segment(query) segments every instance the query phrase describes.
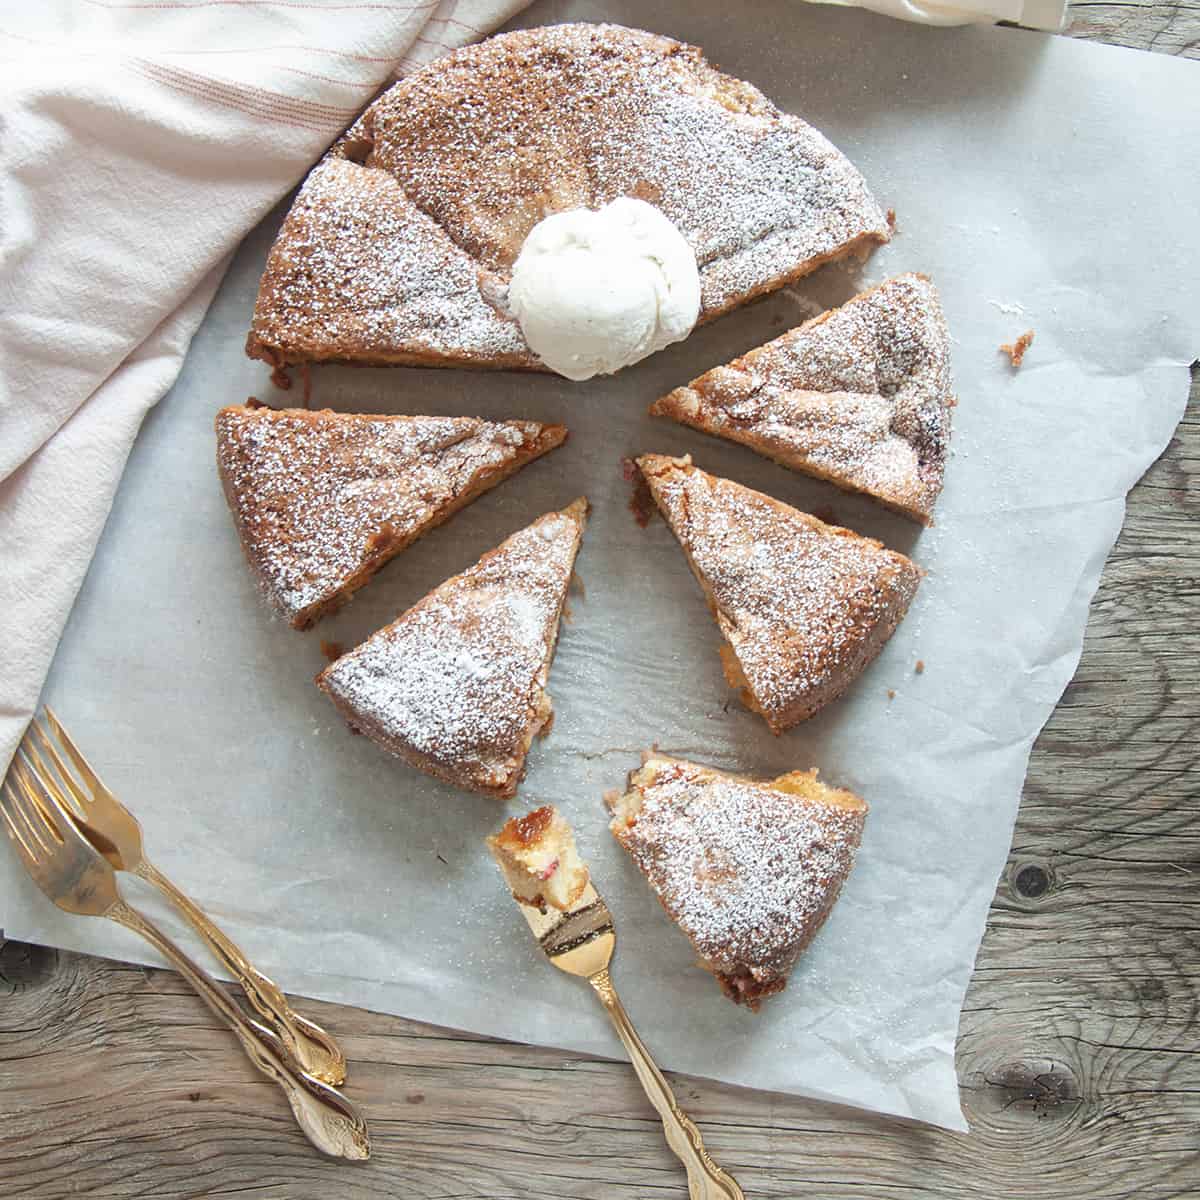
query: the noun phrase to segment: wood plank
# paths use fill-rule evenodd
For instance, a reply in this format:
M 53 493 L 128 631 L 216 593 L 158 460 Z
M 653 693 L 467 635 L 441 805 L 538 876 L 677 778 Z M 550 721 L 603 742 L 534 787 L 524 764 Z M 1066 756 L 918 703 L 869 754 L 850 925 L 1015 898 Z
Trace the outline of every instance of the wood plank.
M 1200 561 L 1200 374 L 1195 372 L 1189 412 L 1166 454 L 1131 494 L 1127 520 L 1093 607 L 1080 669 L 1034 750 L 1009 864 L 998 890 L 962 1020 L 957 1059 L 972 1136 L 965 1137 L 781 1096 L 676 1076 L 680 1101 L 705 1128 L 710 1147 L 755 1197 L 887 1198 L 1156 1200 L 1200 1195 L 1200 1049 L 1194 1032 L 1200 989 L 1200 771 L 1197 765 Z M 685 1195 L 680 1172 L 628 1067 L 553 1050 L 516 1046 L 333 1005 L 304 1004 L 344 1038 L 351 1060 L 352 1093 L 370 1111 L 376 1155 L 362 1168 L 324 1162 L 309 1151 L 271 1085 L 255 1074 L 181 980 L 171 974 L 8 942 L 0 951 L 0 1170 L 7 1196 L 199 1197 L 244 1196 L 362 1200 L 378 1197 L 644 1200 Z M 1070 33 L 1200 57 L 1200 10 L 1179 5 L 1083 4 L 1073 6 Z
M 1070 5 L 1065 32 L 1071 36 L 1191 58 L 1200 58 L 1200 7 L 1177 0 L 1149 3 L 1138 0 L 1084 0 Z

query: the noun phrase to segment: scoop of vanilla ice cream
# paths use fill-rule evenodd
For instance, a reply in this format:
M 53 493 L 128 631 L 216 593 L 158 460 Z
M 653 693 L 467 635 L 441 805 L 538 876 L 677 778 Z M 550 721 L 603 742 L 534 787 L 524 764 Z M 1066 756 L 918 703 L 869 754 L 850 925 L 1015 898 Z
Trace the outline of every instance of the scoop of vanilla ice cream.
M 621 197 L 597 210 L 577 209 L 549 215 L 531 230 L 514 265 L 507 301 L 531 349 L 554 371 L 576 381 L 616 371 L 688 336 L 700 312 L 700 280 L 694 252 L 673 223 L 656 207 L 639 199 Z

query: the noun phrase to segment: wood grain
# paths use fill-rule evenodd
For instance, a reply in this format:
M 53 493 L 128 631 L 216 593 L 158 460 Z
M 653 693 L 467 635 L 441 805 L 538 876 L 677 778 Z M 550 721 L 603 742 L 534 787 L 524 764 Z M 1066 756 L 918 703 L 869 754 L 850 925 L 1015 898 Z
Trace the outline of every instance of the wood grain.
M 1176 0 L 1149 2 L 1142 0 L 1084 0 L 1070 5 L 1065 32 L 1071 36 L 1192 58 L 1200 58 L 1200 6 Z
M 999 1200 L 1153 1200 L 1200 1195 L 1200 1043 L 1200 769 L 1197 758 L 1200 633 L 1200 373 L 1195 371 L 1188 413 L 1169 449 L 1130 496 L 1127 521 L 1094 602 L 1081 667 L 1035 748 L 1007 872 L 1000 884 L 962 1020 L 957 1056 L 970 1138 L 785 1097 L 676 1076 L 679 1100 L 702 1125 L 710 1148 L 754 1197 L 884 1200 L 893 1197 Z M 337 1006 L 305 1002 L 304 1009 L 344 1038 L 355 1095 L 371 1115 L 376 1153 L 363 1168 L 328 1163 L 311 1154 L 270 1084 L 254 1073 L 182 981 L 171 974 L 8 942 L 0 951 L 0 1173 L 6 1197 L 208 1197 L 515 1199 L 684 1197 L 682 1174 L 663 1142 L 659 1124 L 626 1065 L 508 1044 Z M 1081 4 L 1073 7 L 1070 33 L 1198 56 L 1200 10 L 1179 5 Z

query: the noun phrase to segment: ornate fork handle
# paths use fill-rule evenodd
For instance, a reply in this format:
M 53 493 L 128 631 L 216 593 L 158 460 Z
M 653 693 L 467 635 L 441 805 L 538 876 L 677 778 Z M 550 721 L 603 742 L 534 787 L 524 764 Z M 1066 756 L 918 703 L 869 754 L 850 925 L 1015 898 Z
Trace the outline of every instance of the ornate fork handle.
M 276 1030 L 285 1048 L 308 1074 L 327 1084 L 339 1087 L 346 1079 L 346 1061 L 340 1046 L 323 1028 L 295 1013 L 290 1007 L 284 994 L 272 980 L 257 970 L 237 945 L 223 933 L 189 898 L 144 857 L 134 873 L 154 886 L 175 905 L 214 954 L 241 985 L 255 1011 Z
M 615 990 L 608 969 L 588 977 L 588 981 L 599 996 L 631 1058 L 632 1064 L 647 1096 L 660 1115 L 668 1144 L 686 1168 L 690 1200 L 744 1200 L 744 1194 L 735 1180 L 711 1159 L 696 1125 L 678 1106 L 671 1088 L 638 1035 Z
M 354 1106 L 334 1089 L 298 1070 L 281 1051 L 279 1041 L 271 1031 L 247 1018 L 220 987 L 150 920 L 122 900 L 107 911 L 106 916 L 142 936 L 159 950 L 181 973 L 213 1012 L 228 1024 L 257 1068 L 283 1089 L 298 1123 L 311 1142 L 326 1155 L 363 1161 L 369 1157 L 369 1136 L 365 1122 Z

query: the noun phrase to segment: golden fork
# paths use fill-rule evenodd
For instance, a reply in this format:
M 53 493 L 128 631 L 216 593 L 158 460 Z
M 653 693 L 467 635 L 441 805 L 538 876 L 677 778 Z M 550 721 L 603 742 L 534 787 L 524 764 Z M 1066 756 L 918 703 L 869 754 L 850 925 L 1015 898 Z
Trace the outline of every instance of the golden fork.
M 20 746 L 40 772 L 42 785 L 56 789 L 56 795 L 82 824 L 82 830 L 117 870 L 132 873 L 152 884 L 173 903 L 221 963 L 239 983 L 257 1014 L 277 1032 L 285 1048 L 307 1073 L 328 1084 L 339 1087 L 346 1079 L 346 1061 L 340 1046 L 323 1028 L 295 1013 L 278 985 L 254 967 L 242 950 L 145 857 L 140 824 L 101 781 L 49 706 L 44 711 L 50 730 L 76 770 L 73 774 L 50 736 L 35 717 Z M 34 744 L 35 739 L 54 768 L 63 787 L 59 788 Z
M 30 760 L 20 750 L 0 791 L 0 815 L 25 868 L 47 897 L 65 912 L 107 918 L 143 936 L 179 970 L 214 1013 L 230 1026 L 255 1066 L 283 1089 L 298 1123 L 313 1145 L 332 1157 L 360 1160 L 369 1158 L 369 1137 L 365 1121 L 354 1105 L 333 1088 L 306 1074 L 287 1056 L 278 1037 L 271 1030 L 248 1018 L 221 988 L 160 929 L 123 899 L 113 867 L 79 829 L 74 818 L 52 789 L 44 786 Z
M 542 950 L 555 966 L 569 974 L 585 978 L 600 998 L 630 1056 L 634 1068 L 646 1094 L 662 1120 L 668 1145 L 686 1167 L 690 1200 L 744 1200 L 744 1194 L 735 1180 L 715 1163 L 707 1152 L 698 1127 L 679 1107 L 672 1090 L 634 1028 L 614 988 L 609 969 L 617 938 L 610 911 L 590 882 L 577 902 L 568 911 L 542 910 L 524 903 L 517 903 Z

